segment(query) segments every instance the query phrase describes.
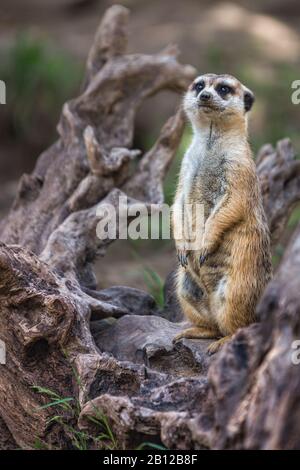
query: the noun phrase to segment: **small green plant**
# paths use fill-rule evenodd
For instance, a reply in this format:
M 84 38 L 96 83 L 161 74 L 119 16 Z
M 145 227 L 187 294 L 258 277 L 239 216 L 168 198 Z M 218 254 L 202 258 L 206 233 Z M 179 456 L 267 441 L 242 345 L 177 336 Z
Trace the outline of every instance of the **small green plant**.
M 143 274 L 145 283 L 149 292 L 155 300 L 158 306 L 162 308 L 164 305 L 164 284 L 162 279 L 159 275 L 158 273 L 157 273 L 149 267 L 144 265 L 143 270 Z
M 141 444 L 134 450 L 154 449 L 159 450 L 167 450 L 167 448 L 162 445 L 154 443 L 149 442 L 145 442 Z
M 55 408 L 56 414 L 50 417 L 47 421 L 47 426 L 58 422 L 65 430 L 67 435 L 70 436 L 71 442 L 75 449 L 80 450 L 87 450 L 91 448 L 107 449 L 112 450 L 118 448 L 118 443 L 107 418 L 101 411 L 95 407 L 95 417 L 89 417 L 87 418 L 99 428 L 99 434 L 95 437 L 83 431 L 78 430 L 76 427 L 71 425 L 72 421 L 77 422 L 80 412 L 80 403 L 73 397 L 62 397 L 54 391 L 47 388 L 35 385 L 31 388 L 39 394 L 49 398 L 51 400 L 37 409 Z M 47 444 L 38 438 L 36 438 L 34 448 L 39 449 L 48 449 Z
M 34 123 L 47 122 L 53 121 L 53 129 L 63 102 L 70 97 L 79 84 L 82 76 L 82 67 L 70 56 L 54 47 L 43 37 L 36 37 L 27 32 L 22 32 L 16 38 L 15 43 L 7 50 L 0 50 L 0 75 L 7 85 L 9 92 L 7 99 L 7 105 L 10 110 L 13 130 L 16 137 L 22 137 L 30 132 Z M 50 134 L 49 138 L 54 137 Z
M 36 450 L 47 450 L 49 449 L 47 443 L 43 442 L 41 439 L 37 438 L 35 439 L 37 440 L 35 440 L 33 448 Z
M 59 406 L 65 410 L 69 410 L 72 411 L 72 407 L 71 406 L 68 402 L 75 400 L 71 397 L 62 398 L 55 392 L 46 388 L 38 386 L 32 386 L 33 390 L 34 390 L 40 394 L 45 395 L 50 397 L 54 400 L 52 401 L 39 407 L 39 409 L 43 409 L 55 406 Z
M 108 420 L 106 416 L 100 410 L 95 407 L 94 406 L 95 416 L 95 417 L 92 416 L 88 417 L 89 420 L 99 427 L 102 431 L 96 438 L 97 442 L 105 442 L 106 444 L 106 448 L 110 450 L 118 449 L 118 443 L 116 438 L 112 430 Z
M 41 395 L 49 398 L 52 400 L 37 408 L 40 410 L 54 407 L 58 412 L 47 420 L 47 426 L 58 422 L 65 430 L 67 435 L 70 437 L 73 447 L 78 450 L 100 449 L 113 450 L 117 450 L 121 448 L 116 437 L 113 432 L 107 416 L 98 408 L 94 406 L 94 416 L 89 416 L 86 418 L 100 430 L 96 437 L 78 429 L 70 424 L 71 421 L 77 422 L 80 412 L 80 403 L 73 397 L 62 397 L 57 393 L 50 389 L 36 385 L 31 388 Z M 137 446 L 136 450 L 150 449 L 165 450 L 164 446 L 155 443 L 145 442 Z M 34 444 L 35 450 L 49 450 L 48 444 L 37 437 Z
M 143 259 L 137 251 L 134 244 L 131 244 L 131 248 L 133 256 L 141 263 L 143 277 L 149 293 L 155 300 L 158 306 L 162 308 L 164 305 L 164 283 L 162 279 L 158 273 L 145 264 Z

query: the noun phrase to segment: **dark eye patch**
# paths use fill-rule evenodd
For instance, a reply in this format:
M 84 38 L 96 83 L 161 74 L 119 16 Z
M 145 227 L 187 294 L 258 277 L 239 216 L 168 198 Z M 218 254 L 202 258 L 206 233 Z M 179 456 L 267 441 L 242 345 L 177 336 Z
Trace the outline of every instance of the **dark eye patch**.
M 217 85 L 216 90 L 221 97 L 224 97 L 230 93 L 233 93 L 233 89 L 229 85 L 220 83 L 222 84 L 220 84 Z
M 193 84 L 192 90 L 195 90 L 197 94 L 201 92 L 205 87 L 205 85 L 204 81 L 201 80 L 200 82 L 197 82 Z

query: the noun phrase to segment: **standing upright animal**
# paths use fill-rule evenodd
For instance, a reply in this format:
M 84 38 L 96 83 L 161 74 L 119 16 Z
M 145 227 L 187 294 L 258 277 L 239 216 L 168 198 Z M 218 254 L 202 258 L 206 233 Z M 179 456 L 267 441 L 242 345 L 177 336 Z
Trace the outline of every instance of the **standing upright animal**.
M 262 199 L 256 170 L 248 140 L 247 117 L 254 101 L 254 94 L 234 77 L 230 75 L 205 74 L 196 78 L 189 88 L 184 98 L 184 108 L 193 128 L 193 139 L 183 159 L 172 214 L 173 231 L 179 233 L 186 205 L 199 205 L 203 208 L 204 222 L 198 226 L 193 215 L 192 228 L 200 235 L 198 243 L 191 248 L 187 239 L 175 240 L 180 263 L 177 274 L 177 293 L 184 314 L 193 325 L 180 333 L 174 338 L 175 342 L 182 338 L 219 338 L 207 348 L 210 353 L 216 352 L 224 342 L 241 327 L 247 326 L 256 320 L 255 311 L 256 305 L 271 275 L 271 259 L 269 230 L 262 203 Z

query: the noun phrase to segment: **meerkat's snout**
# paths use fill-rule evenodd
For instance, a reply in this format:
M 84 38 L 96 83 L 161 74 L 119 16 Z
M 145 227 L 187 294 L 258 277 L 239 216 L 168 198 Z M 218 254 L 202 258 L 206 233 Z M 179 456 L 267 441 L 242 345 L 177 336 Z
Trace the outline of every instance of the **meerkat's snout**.
M 202 91 L 200 94 L 199 99 L 201 104 L 202 103 L 207 103 L 211 101 L 212 99 L 212 94 L 210 92 L 206 91 Z

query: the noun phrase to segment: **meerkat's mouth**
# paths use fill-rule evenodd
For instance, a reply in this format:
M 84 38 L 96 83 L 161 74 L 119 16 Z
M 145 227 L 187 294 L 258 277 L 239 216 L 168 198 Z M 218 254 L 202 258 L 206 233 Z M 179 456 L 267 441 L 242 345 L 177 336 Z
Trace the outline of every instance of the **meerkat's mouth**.
M 224 110 L 224 108 L 211 105 L 207 104 L 199 104 L 198 107 L 198 109 L 200 109 L 212 111 L 220 112 Z
M 198 107 L 199 108 L 214 110 L 215 110 L 219 109 L 211 105 L 205 104 L 199 104 Z

